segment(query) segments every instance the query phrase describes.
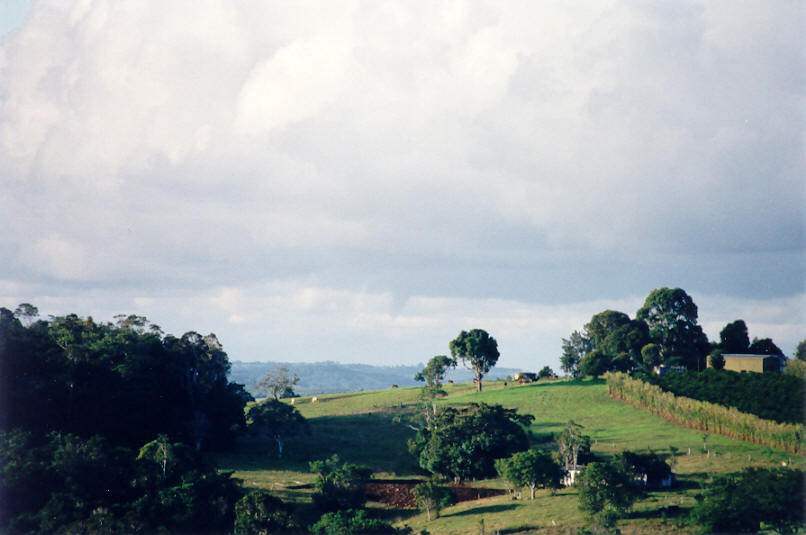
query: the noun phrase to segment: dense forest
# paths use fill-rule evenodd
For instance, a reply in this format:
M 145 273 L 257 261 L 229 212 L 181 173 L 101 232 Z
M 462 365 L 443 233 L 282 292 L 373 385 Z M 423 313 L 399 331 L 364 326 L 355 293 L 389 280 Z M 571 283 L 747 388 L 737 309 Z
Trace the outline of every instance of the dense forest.
M 790 375 L 778 373 L 766 373 L 738 372 L 727 370 L 717 370 L 709 368 L 702 372 L 682 371 L 671 371 L 661 376 L 654 374 L 641 374 L 640 378 L 676 395 L 707 402 L 733 407 L 742 412 L 752 414 L 761 418 L 789 423 L 802 423 L 804 418 L 803 400 L 805 391 L 803 379 Z
M 151 533 L 159 530 L 228 531 L 233 521 L 233 506 L 241 494 L 235 481 L 203 461 L 202 450 L 227 448 L 245 425 L 244 408 L 251 397 L 241 385 L 228 382 L 229 359 L 215 336 L 189 332 L 179 337 L 165 334 L 143 316 L 118 316 L 116 323 L 101 323 L 71 314 L 39 321 L 35 307 L 23 304 L 13 312 L 0 307 L 0 376 L 3 382 L 0 416 L 0 530 L 7 533 L 41 533 L 98 531 Z

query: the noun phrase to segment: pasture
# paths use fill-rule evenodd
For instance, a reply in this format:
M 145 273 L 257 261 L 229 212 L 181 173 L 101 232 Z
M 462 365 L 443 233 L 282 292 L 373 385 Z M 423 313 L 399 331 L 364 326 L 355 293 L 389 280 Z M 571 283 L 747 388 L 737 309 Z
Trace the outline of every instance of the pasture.
M 618 527 L 624 533 L 690 533 L 683 520 L 702 484 L 715 474 L 737 471 L 748 465 L 770 466 L 786 463 L 802 468 L 803 459 L 786 453 L 716 435 L 706 436 L 610 398 L 603 380 L 582 382 L 558 381 L 504 386 L 503 381 L 485 382 L 483 393 L 477 393 L 473 384 L 446 385 L 447 396 L 440 402 L 458 405 L 473 402 L 497 403 L 536 417 L 530 428 L 534 448 L 555 449 L 552 436 L 560 433 L 570 419 L 585 427 L 583 432 L 593 439 L 592 452 L 603 459 L 626 449 L 668 455 L 670 445 L 678 449 L 675 467 L 680 485 L 672 490 L 650 493 Z M 243 439 L 234 452 L 215 457 L 222 470 L 233 471 L 246 488 L 268 488 L 280 498 L 296 503 L 301 520 L 313 520 L 310 500 L 314 475 L 308 473 L 307 462 L 337 454 L 344 460 L 367 465 L 376 471 L 376 479 L 408 479 L 424 477 L 407 449 L 407 441 L 415 432 L 408 426 L 419 394 L 419 388 L 399 388 L 376 391 L 318 396 L 318 402 L 311 404 L 311 397 L 296 399 L 295 406 L 310 423 L 310 435 L 289 441 L 284 458 L 279 460 L 266 442 Z M 441 518 L 427 522 L 424 514 L 412 509 L 397 509 L 370 501 L 369 508 L 399 526 L 408 525 L 416 532 L 425 529 L 434 534 L 480 533 L 482 520 L 486 533 L 571 533 L 585 525 L 585 518 L 578 509 L 576 491 L 570 487 L 552 495 L 547 491 L 539 491 L 536 500 L 514 500 L 505 495 L 465 502 L 443 510 Z M 503 488 L 500 480 L 470 481 L 473 486 Z

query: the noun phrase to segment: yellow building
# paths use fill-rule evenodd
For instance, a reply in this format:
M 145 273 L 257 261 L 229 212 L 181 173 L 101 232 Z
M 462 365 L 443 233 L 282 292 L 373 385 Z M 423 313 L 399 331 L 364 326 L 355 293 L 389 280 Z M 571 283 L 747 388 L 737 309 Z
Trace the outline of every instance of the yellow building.
M 780 356 L 776 355 L 738 354 L 721 354 L 725 362 L 724 369 L 735 371 L 747 371 L 759 373 L 770 371 L 781 372 L 784 366 L 784 358 Z

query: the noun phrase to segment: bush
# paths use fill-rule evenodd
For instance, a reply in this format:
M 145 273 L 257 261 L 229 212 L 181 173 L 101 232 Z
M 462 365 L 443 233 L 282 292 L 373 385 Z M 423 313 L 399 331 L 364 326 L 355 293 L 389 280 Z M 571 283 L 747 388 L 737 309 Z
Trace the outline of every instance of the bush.
M 235 506 L 235 514 L 234 535 L 265 535 L 283 532 L 296 527 L 292 515 L 292 507 L 264 490 L 258 490 L 249 493 L 238 501 Z
M 747 468 L 741 472 L 717 477 L 707 489 L 692 512 L 691 519 L 707 533 L 740 532 L 758 532 L 764 524 L 781 533 L 796 533 L 804 524 L 803 498 L 804 500 L 803 472 L 784 468 Z
M 362 507 L 366 501 L 365 488 L 373 472 L 367 467 L 345 462 L 339 465 L 339 456 L 334 455 L 329 459 L 309 463 L 311 472 L 318 473 L 319 477 L 315 484 L 316 492 L 313 496 L 313 502 L 322 512 L 330 512 L 347 509 L 354 509 Z
M 359 510 L 351 509 L 336 512 L 326 513 L 311 527 L 310 531 L 315 535 L 345 535 L 376 534 L 395 533 L 395 529 L 388 523 L 382 520 L 378 519 L 369 518 L 365 510 Z
M 610 515 L 620 515 L 629 510 L 637 499 L 642 496 L 642 492 L 634 483 L 633 475 L 617 463 L 601 462 L 593 462 L 586 466 L 576 481 L 576 485 L 579 490 L 579 508 L 593 516 L 603 513 Z

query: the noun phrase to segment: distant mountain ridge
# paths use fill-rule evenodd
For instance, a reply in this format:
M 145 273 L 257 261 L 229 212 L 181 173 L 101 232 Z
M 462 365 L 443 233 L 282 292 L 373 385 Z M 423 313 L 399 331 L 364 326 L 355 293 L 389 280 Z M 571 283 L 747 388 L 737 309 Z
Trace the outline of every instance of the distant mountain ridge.
M 393 383 L 401 387 L 418 386 L 424 384 L 414 380 L 414 375 L 424 368 L 425 364 L 394 366 L 377 366 L 362 364 L 343 364 L 331 361 L 308 363 L 274 362 L 253 362 L 231 361 L 230 381 L 243 384 L 250 393 L 255 394 L 254 385 L 269 372 L 280 366 L 288 368 L 291 374 L 297 373 L 301 380 L 295 387 L 295 391 L 301 395 L 362 391 L 390 388 Z M 446 378 L 457 382 L 469 382 L 473 380 L 473 372 L 460 366 L 449 372 Z M 522 370 L 496 367 L 484 377 L 490 379 L 504 378 Z

